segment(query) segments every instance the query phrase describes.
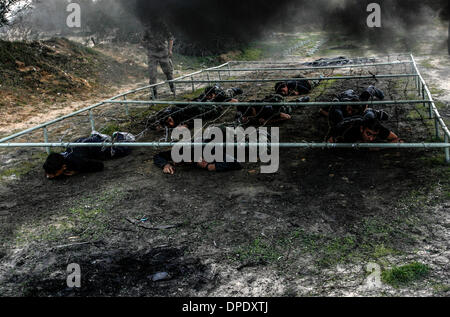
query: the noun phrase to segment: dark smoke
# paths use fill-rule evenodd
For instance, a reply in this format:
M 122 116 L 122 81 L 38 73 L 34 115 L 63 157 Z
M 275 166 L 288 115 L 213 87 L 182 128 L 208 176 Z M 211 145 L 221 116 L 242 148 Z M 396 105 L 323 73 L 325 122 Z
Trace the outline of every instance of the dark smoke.
M 208 51 L 215 53 L 238 47 L 258 38 L 264 31 L 273 27 L 285 16 L 294 0 L 218 0 L 167 0 L 163 1 L 155 0 L 135 0 L 135 12 L 143 24 L 147 23 L 158 17 L 163 17 L 178 36 L 190 42 L 192 46 L 200 47 Z
M 322 17 L 322 23 L 324 30 L 328 31 L 330 35 L 342 34 L 357 40 L 363 43 L 370 44 L 381 49 L 392 46 L 393 42 L 400 40 L 404 42 L 407 46 L 411 47 L 420 40 L 416 36 L 415 32 L 421 27 L 426 26 L 433 27 L 433 19 L 439 18 L 448 22 L 449 16 L 449 11 L 448 0 L 432 0 L 428 1 L 418 0 L 380 0 L 376 1 L 370 0 L 347 0 L 342 2 L 341 6 L 328 9 Z M 368 14 L 366 11 L 368 4 L 374 2 L 379 3 L 382 9 L 382 28 L 368 28 L 366 22 Z
M 158 17 L 162 17 L 170 24 L 177 36 L 188 42 L 194 47 L 199 47 L 211 52 L 217 53 L 246 44 L 262 35 L 265 31 L 292 30 L 301 30 L 307 28 L 321 28 L 333 38 L 337 35 L 344 35 L 375 47 L 380 48 L 392 46 L 392 41 L 398 41 L 399 38 L 407 44 L 412 46 L 417 40 L 411 32 L 439 17 L 447 22 L 449 18 L 448 0 L 432 0 L 428 1 L 418 0 L 337 0 L 333 1 L 323 0 L 171 0 L 162 1 L 157 0 L 134 0 L 127 5 L 134 7 L 134 11 L 141 22 L 146 23 Z M 379 3 L 382 8 L 383 28 L 369 29 L 366 23 L 368 14 L 366 10 L 368 4 L 374 2 Z

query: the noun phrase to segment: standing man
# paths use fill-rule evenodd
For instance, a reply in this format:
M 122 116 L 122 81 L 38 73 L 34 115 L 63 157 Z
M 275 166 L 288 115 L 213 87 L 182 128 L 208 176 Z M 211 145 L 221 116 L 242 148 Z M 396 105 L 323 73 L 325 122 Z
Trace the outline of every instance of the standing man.
M 174 38 L 167 25 L 163 20 L 158 18 L 153 20 L 147 25 L 143 40 L 143 44 L 148 52 L 148 65 L 149 69 L 150 85 L 157 84 L 157 66 L 160 65 L 168 80 L 173 80 L 173 64 L 172 62 Z M 176 91 L 173 83 L 168 83 L 173 94 L 175 95 Z M 153 98 L 157 99 L 157 88 L 153 87 Z

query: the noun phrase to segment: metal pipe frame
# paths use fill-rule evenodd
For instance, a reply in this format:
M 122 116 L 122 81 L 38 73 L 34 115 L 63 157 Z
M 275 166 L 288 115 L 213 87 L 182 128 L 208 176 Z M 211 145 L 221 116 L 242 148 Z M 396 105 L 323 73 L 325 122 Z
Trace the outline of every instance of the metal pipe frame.
M 419 96 L 422 88 L 426 94 L 429 100 L 409 100 L 354 103 L 317 102 L 311 103 L 277 103 L 277 105 L 302 106 L 322 106 L 351 104 L 358 105 L 380 105 L 413 104 L 420 103 L 429 104 L 433 114 L 435 115 L 437 131 L 439 124 L 444 131 L 444 143 L 402 143 L 398 144 L 386 143 L 335 144 L 329 143 L 279 143 L 270 145 L 285 148 L 320 148 L 324 149 L 347 148 L 357 149 L 372 148 L 386 148 L 397 149 L 420 148 L 428 149 L 435 148 L 445 149 L 446 161 L 450 163 L 450 133 L 437 108 L 425 81 L 419 71 L 413 55 L 410 55 L 410 61 L 396 61 L 388 63 L 354 64 L 339 66 L 329 66 L 302 68 L 254 68 L 232 69 L 231 64 L 262 64 L 285 65 L 293 63 L 263 61 L 259 62 L 239 62 L 233 61 L 214 67 L 181 76 L 173 80 L 146 86 L 131 90 L 72 113 L 4 138 L 0 139 L 0 148 L 12 148 L 16 147 L 27 148 L 33 147 L 50 149 L 56 147 L 107 147 L 116 146 L 139 147 L 170 147 L 184 144 L 169 142 L 128 143 L 48 143 L 48 127 L 66 119 L 88 112 L 91 128 L 95 130 L 95 123 L 92 110 L 108 104 L 120 104 L 127 106 L 131 104 L 170 104 L 174 105 L 179 104 L 203 104 L 205 103 L 160 101 L 143 101 L 127 100 L 128 95 L 171 83 L 183 84 L 188 83 L 193 84 L 198 83 L 227 82 L 268 82 L 292 80 L 293 79 L 239 80 L 221 80 L 221 73 L 226 72 L 230 75 L 236 71 L 299 70 L 335 69 L 408 64 L 412 64 L 413 74 L 399 74 L 372 76 L 352 76 L 317 78 L 306 78 L 306 80 L 330 80 L 386 78 L 398 78 L 415 77 Z M 6 142 L 40 129 L 44 129 L 44 143 L 14 143 Z M 214 103 L 215 105 L 236 106 L 260 106 L 271 105 L 271 103 L 250 103 Z M 217 145 L 227 145 L 253 147 L 266 146 L 268 144 L 240 143 L 222 144 Z M 196 76 L 206 72 L 208 81 L 200 80 L 183 81 L 183 79 Z M 219 72 L 219 81 L 211 81 L 208 75 L 212 72 Z M 201 145 L 206 145 L 206 143 L 185 143 L 190 146 Z M 128 106 L 126 110 L 128 116 Z M 123 100 L 116 99 L 123 98 Z
M 4 138 L 0 139 L 0 143 L 8 141 L 43 128 L 57 123 L 64 120 L 89 111 L 110 103 L 115 100 L 121 98 L 126 98 L 126 96 L 146 90 L 154 87 L 158 87 L 169 83 L 167 81 L 156 84 L 148 85 L 143 87 L 128 91 L 88 107 L 82 109 L 67 115 L 63 116 L 34 127 L 25 130 Z M 229 62 L 224 64 L 181 76 L 171 81 L 175 83 L 185 78 L 191 77 L 205 72 L 208 74 L 213 71 L 226 67 L 234 63 L 242 63 L 234 61 L 235 62 Z M 354 64 L 355 65 L 347 65 L 354 67 L 359 66 Z M 215 82 L 209 80 L 206 82 L 208 83 Z M 399 62 L 391 62 L 391 64 L 396 64 Z M 329 68 L 331 69 L 336 66 L 330 66 Z M 327 67 L 323 67 L 322 69 L 327 69 Z M 389 63 L 385 63 L 383 64 L 389 65 Z M 369 64 L 363 64 L 367 66 L 371 64 Z M 265 61 L 260 63 L 266 63 Z

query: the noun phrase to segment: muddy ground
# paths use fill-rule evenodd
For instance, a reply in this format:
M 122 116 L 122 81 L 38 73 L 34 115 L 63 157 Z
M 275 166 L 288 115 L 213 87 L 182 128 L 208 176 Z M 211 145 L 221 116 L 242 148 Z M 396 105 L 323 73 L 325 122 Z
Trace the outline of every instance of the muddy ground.
M 138 148 L 130 157 L 107 162 L 104 173 L 85 175 L 49 182 L 43 176 L 41 168 L 42 155 L 37 155 L 35 164 L 19 176 L 3 177 L 0 187 L 1 248 L 0 253 L 0 294 L 4 296 L 329 296 L 449 296 L 449 279 L 450 169 L 443 162 L 443 151 L 422 150 L 388 151 L 281 149 L 281 166 L 276 174 L 259 174 L 259 164 L 245 164 L 244 170 L 222 174 L 211 174 L 198 169 L 179 168 L 174 176 L 167 176 L 151 163 L 155 150 Z M 281 141 L 321 141 L 327 132 L 327 123 L 315 109 L 295 111 L 293 120 L 281 126 Z M 367 265 L 375 262 L 383 270 L 415 262 L 426 264 L 430 269 L 429 276 L 396 288 L 385 283 L 379 288 L 369 287 Z M 407 140 L 413 142 L 432 141 L 432 127 L 423 120 L 412 106 L 388 109 L 394 119 L 387 125 Z M 427 69 L 426 75 L 439 99 L 443 116 L 449 116 L 447 81 L 449 58 L 445 56 L 421 57 Z M 82 288 L 68 289 L 66 267 L 71 263 L 80 264 L 82 272 Z M 374 82 L 333 83 L 316 99 L 325 100 L 344 88 L 359 88 Z M 391 97 L 402 97 L 403 91 L 385 80 L 376 84 L 391 93 Z M 30 152 L 18 150 L 7 153 L 9 160 L 28 156 Z M 158 272 L 168 272 L 168 279 L 154 282 L 151 277 Z M 418 107 L 419 112 L 426 114 L 425 110 Z M 146 136 L 152 141 L 156 135 Z

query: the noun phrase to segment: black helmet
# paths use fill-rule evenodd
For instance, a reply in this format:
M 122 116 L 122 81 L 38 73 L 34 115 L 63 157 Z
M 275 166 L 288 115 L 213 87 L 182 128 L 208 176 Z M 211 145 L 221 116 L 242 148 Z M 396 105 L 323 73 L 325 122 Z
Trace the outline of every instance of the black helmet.
M 377 98 L 379 100 L 384 100 L 385 96 L 383 92 L 379 89 L 372 85 L 373 86 L 370 86 L 361 94 L 360 99 L 362 101 L 367 101 L 372 100 L 375 98 Z
M 388 121 L 389 119 L 389 114 L 386 112 L 382 110 L 376 110 L 368 108 L 364 113 L 364 118 L 370 120 L 384 121 Z

